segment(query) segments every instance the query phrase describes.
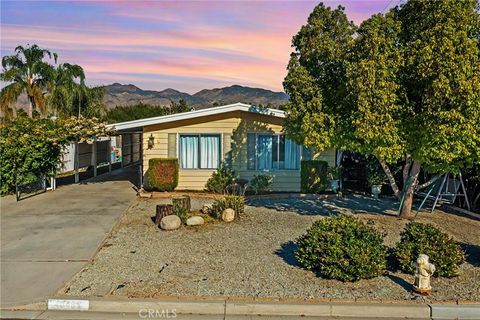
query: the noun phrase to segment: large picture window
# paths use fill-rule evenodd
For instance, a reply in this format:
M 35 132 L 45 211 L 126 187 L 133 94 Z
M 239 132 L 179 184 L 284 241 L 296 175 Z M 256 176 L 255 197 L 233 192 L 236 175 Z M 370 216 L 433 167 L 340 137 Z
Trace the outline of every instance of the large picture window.
M 284 135 L 262 134 L 250 133 L 252 134 L 248 134 L 247 143 L 247 168 L 250 170 L 298 170 L 300 167 L 300 161 L 302 152 L 300 146 L 288 139 L 286 139 Z
M 183 135 L 180 135 L 179 150 L 180 168 L 185 169 L 215 169 L 219 167 L 220 161 L 220 135 L 214 134 L 187 134 Z

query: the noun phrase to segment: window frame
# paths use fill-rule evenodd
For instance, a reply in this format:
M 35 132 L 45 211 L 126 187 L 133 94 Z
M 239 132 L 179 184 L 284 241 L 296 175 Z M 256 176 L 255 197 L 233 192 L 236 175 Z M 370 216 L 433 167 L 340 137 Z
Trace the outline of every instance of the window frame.
M 290 169 L 284 168 L 280 169 L 280 139 L 283 135 L 287 139 L 285 134 L 283 133 L 258 132 L 247 132 L 247 147 L 246 145 L 247 152 L 247 171 L 260 171 L 264 172 L 277 171 L 301 171 L 301 162 L 303 159 L 303 149 L 306 147 L 296 144 L 300 147 L 299 152 L 299 165 L 297 169 Z M 276 137 L 277 141 L 276 143 L 277 147 L 276 149 L 277 157 L 277 163 L 276 168 L 268 169 L 258 169 L 258 136 L 271 136 Z M 249 168 L 249 156 L 248 152 L 249 148 L 248 143 L 248 135 L 254 135 L 254 150 L 255 168 L 253 169 Z M 275 151 L 272 149 L 272 156 Z M 272 141 L 272 147 L 274 142 Z
M 177 133 L 177 158 L 179 161 L 179 170 L 214 170 L 220 167 L 223 160 L 223 135 L 220 133 Z M 218 150 L 219 154 L 218 165 L 217 167 L 207 168 L 201 167 L 201 156 L 202 152 L 201 143 L 201 136 L 215 136 L 219 138 L 219 143 Z M 180 142 L 182 136 L 194 136 L 198 137 L 198 143 L 197 150 L 198 148 L 197 161 L 197 168 L 182 168 L 181 165 L 181 140 Z

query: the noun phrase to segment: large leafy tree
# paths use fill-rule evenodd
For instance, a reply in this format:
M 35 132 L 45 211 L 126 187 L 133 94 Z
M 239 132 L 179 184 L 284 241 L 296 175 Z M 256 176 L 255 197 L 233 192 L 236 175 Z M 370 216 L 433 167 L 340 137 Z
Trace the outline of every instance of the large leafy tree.
M 380 162 L 396 195 L 405 198 L 400 212 L 402 217 L 410 217 L 414 190 L 428 186 L 431 181 L 419 186 L 418 176 L 421 169 L 436 173 L 455 172 L 464 167 L 480 162 L 480 80 L 479 17 L 475 0 L 458 1 L 450 0 L 437 1 L 412 0 L 384 15 L 378 14 L 363 22 L 355 34 L 341 31 L 353 29 L 340 6 L 336 11 L 319 4 L 310 16 L 308 22 L 293 39 L 294 52 L 291 58 L 284 86 L 291 99 L 287 107 L 286 133 L 299 142 L 321 149 L 333 146 L 375 156 Z M 389 170 L 389 164 L 404 162 L 402 190 Z M 343 50 L 333 50 L 340 45 Z M 322 72 L 328 67 L 329 74 Z M 335 20 L 331 17 L 342 17 Z
M 25 47 L 21 46 L 16 47 L 14 55 L 2 57 L 2 63 L 3 71 L 0 75 L 1 80 L 10 83 L 1 90 L 1 108 L 3 112 L 7 111 L 10 105 L 14 104 L 21 93 L 26 93 L 29 101 L 28 115 L 31 117 L 34 110 L 38 109 L 41 113 L 45 111 L 45 98 L 44 93 L 53 77 L 54 67 L 45 59 L 52 59 L 57 60 L 57 54 L 41 48 L 35 45 Z

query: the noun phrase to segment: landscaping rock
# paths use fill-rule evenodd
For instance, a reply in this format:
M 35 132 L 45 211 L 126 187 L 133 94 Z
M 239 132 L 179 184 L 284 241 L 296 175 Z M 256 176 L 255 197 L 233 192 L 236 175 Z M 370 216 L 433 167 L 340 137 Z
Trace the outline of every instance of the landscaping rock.
M 193 216 L 189 218 L 188 218 L 186 222 L 187 225 L 190 226 L 204 225 L 204 221 L 203 217 L 199 216 Z
M 235 216 L 235 211 L 229 207 L 222 212 L 222 217 L 221 215 L 222 220 L 226 222 L 230 222 L 234 220 Z
M 166 230 L 173 230 L 178 229 L 181 225 L 181 221 L 179 217 L 175 215 L 168 215 L 170 216 L 166 216 L 161 219 L 160 224 L 161 229 Z

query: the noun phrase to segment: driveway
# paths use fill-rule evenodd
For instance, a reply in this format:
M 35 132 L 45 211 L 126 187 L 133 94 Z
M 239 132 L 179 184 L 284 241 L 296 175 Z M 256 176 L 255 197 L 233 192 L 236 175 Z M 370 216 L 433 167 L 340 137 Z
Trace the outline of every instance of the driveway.
M 110 230 L 117 219 L 135 197 L 134 185 L 129 181 L 134 181 L 139 169 L 130 166 L 79 184 L 67 186 L 17 202 L 12 196 L 1 198 L 1 307 L 41 301 L 53 294 L 91 259 L 99 245 Z

